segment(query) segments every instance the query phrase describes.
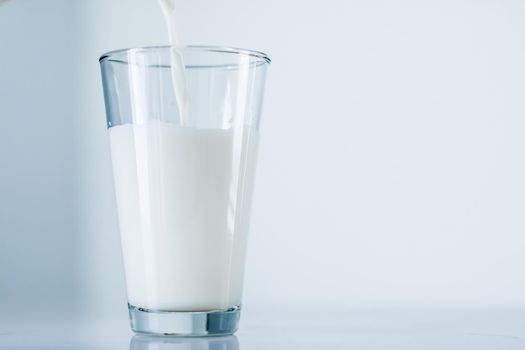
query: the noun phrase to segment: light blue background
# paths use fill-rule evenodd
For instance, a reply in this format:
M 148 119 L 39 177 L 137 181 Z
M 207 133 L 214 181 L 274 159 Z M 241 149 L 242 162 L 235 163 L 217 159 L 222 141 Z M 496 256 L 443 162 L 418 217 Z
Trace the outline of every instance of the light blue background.
M 380 1 L 178 0 L 181 37 L 186 44 L 213 44 L 252 48 L 268 52 L 272 59 L 263 116 L 260 158 L 251 233 L 244 303 L 248 313 L 286 305 L 295 307 L 385 305 L 518 306 L 525 305 L 525 219 L 524 153 L 525 109 L 525 3 L 518 1 Z M 109 49 L 167 43 L 167 38 L 157 0 L 9 0 L 0 7 L 0 307 L 3 317 L 68 317 L 79 312 L 87 318 L 125 319 L 125 294 L 99 70 L 97 57 Z

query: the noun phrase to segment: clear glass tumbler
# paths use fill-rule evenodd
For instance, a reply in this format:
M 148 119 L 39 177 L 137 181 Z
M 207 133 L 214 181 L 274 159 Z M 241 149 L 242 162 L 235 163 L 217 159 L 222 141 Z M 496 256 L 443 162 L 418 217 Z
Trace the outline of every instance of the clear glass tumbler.
M 131 329 L 140 333 L 192 336 L 232 334 L 237 330 L 239 321 L 247 240 L 259 135 L 259 126 L 266 71 L 271 60 L 266 54 L 255 51 L 217 47 L 153 47 L 118 50 L 104 54 L 100 59 L 126 280 Z

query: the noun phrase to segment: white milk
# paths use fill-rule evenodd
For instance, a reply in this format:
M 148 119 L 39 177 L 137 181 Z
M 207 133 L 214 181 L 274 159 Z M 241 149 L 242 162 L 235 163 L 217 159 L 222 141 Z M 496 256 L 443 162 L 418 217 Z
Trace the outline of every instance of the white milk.
M 224 309 L 240 304 L 247 235 L 254 177 L 258 138 L 257 132 L 251 128 L 227 129 L 199 129 L 179 126 L 157 121 L 151 121 L 144 124 L 128 124 L 112 127 L 109 130 L 129 303 L 137 307 L 158 310 L 181 311 L 206 311 Z
M 188 104 L 188 100 L 185 65 L 182 55 L 176 48 L 180 46 L 180 42 L 176 24 L 175 0 L 159 0 L 160 5 L 162 10 L 168 31 L 168 35 L 170 44 L 173 48 L 171 51 L 170 67 L 173 87 L 179 111 L 181 125 L 187 124 Z
M 165 19 L 168 31 L 169 41 L 170 41 L 170 45 L 175 46 L 179 46 L 179 39 L 176 24 L 175 0 L 158 0 Z

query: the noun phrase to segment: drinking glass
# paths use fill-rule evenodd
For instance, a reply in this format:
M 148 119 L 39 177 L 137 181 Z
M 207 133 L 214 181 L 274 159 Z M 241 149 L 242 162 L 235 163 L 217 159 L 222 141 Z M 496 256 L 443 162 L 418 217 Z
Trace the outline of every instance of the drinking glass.
M 247 240 L 258 144 L 260 118 L 266 72 L 271 60 L 266 54 L 256 51 L 230 48 L 201 46 L 173 47 L 167 46 L 118 50 L 101 55 L 100 59 L 121 240 L 126 280 L 131 330 L 141 333 L 193 336 L 232 334 L 237 330 L 239 323 Z

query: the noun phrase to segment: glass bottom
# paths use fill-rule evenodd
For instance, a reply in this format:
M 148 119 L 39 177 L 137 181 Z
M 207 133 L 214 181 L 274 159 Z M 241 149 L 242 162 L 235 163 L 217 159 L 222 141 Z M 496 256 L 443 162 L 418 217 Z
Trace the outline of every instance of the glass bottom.
M 131 328 L 136 333 L 161 335 L 180 336 L 209 336 L 230 335 L 237 331 L 239 324 L 241 306 L 237 306 L 224 310 L 205 312 L 178 312 L 151 310 L 141 308 L 128 304 Z

